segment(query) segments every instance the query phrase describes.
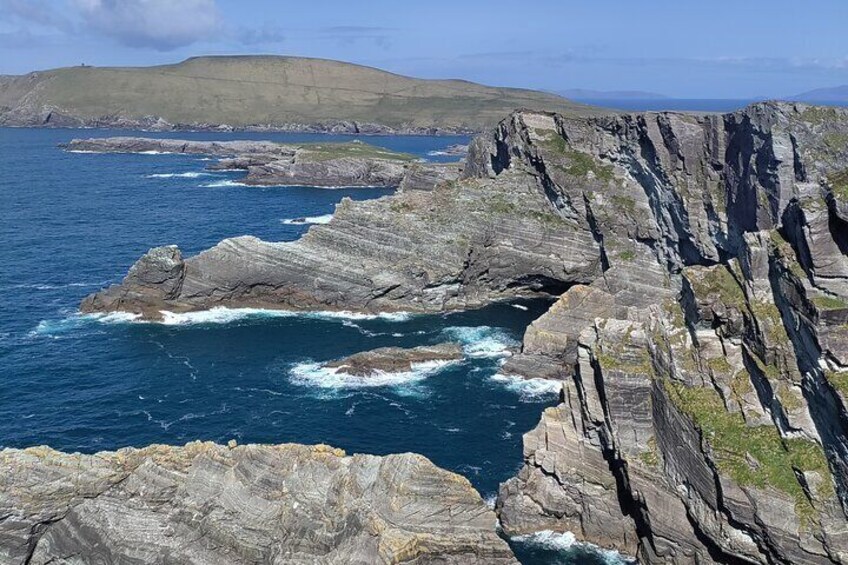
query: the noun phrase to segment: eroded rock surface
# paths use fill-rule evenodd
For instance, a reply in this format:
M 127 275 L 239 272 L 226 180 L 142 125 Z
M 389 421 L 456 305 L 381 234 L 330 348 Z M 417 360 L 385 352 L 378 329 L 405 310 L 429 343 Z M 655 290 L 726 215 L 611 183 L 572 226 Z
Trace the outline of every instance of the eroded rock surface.
M 495 516 L 464 477 L 439 469 L 423 456 L 408 454 L 380 457 L 364 455 L 345 456 L 343 451 L 325 446 L 281 445 L 249 445 L 228 447 L 196 441 L 183 447 L 155 446 L 86 455 L 61 453 L 45 447 L 0 450 L 0 563 L 179 563 L 183 564 L 302 563 L 515 563 L 510 550 L 495 532 Z
M 437 345 L 422 346 L 410 348 L 392 347 L 379 348 L 355 354 L 327 364 L 328 368 L 336 368 L 340 372 L 357 376 L 366 377 L 382 372 L 386 373 L 407 372 L 412 370 L 416 364 L 435 362 L 448 362 L 463 359 L 463 351 L 461 346 L 455 343 L 442 343 Z
M 848 110 L 766 102 L 731 114 L 700 116 L 669 113 L 627 114 L 585 118 L 521 111 L 504 120 L 493 134 L 472 141 L 461 179 L 438 181 L 431 190 L 404 190 L 395 196 L 362 203 L 343 201 L 330 224 L 312 227 L 301 241 L 280 244 L 238 237 L 178 263 L 141 260 L 164 273 L 143 277 L 144 282 L 183 272 L 181 286 L 141 284 L 133 279 L 89 297 L 82 306 L 87 311 L 127 310 L 154 317 L 159 310 L 191 310 L 219 305 L 378 311 L 437 311 L 483 305 L 494 300 L 542 292 L 562 295 L 548 313 L 528 327 L 522 351 L 506 363 L 505 372 L 563 380 L 562 404 L 546 412 L 539 427 L 525 437 L 525 467 L 501 488 L 497 509 L 506 533 L 519 534 L 546 529 L 574 531 L 580 538 L 637 555 L 644 563 L 848 563 L 848 255 Z
M 415 159 L 410 155 L 394 152 L 360 142 L 294 145 L 262 141 L 194 141 L 132 137 L 113 137 L 109 138 L 74 139 L 65 146 L 68 151 L 111 153 L 168 153 L 212 155 L 222 157 L 218 162 L 209 166 L 209 170 L 246 170 L 248 175 L 239 182 L 254 185 L 300 185 L 326 187 L 396 187 L 404 178 L 407 167 Z

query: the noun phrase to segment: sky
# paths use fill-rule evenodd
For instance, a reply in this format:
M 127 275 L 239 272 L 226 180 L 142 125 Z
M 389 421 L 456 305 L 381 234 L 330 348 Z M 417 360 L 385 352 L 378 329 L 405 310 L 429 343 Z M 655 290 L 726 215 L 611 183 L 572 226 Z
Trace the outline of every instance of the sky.
M 214 54 L 275 54 L 329 58 L 373 66 L 401 74 L 425 78 L 459 78 L 492 85 L 522 87 L 554 91 L 576 88 L 603 90 L 642 90 L 679 98 L 763 98 L 787 96 L 812 89 L 848 84 L 848 0 L 429 0 L 425 2 L 405 0 L 0 0 L 0 74 L 15 74 L 83 63 L 98 66 L 142 66 L 177 62 L 191 56 Z

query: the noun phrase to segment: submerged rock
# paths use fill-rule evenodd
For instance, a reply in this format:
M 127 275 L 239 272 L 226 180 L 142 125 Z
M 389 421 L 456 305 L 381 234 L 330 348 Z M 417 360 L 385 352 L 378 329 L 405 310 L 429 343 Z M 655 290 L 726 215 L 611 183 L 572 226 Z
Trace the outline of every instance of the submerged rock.
M 460 345 L 453 343 L 443 343 L 434 345 L 410 348 L 392 347 L 385 347 L 359 353 L 350 356 L 327 364 L 328 368 L 337 368 L 338 372 L 365 377 L 382 372 L 387 373 L 409 372 L 418 364 L 432 362 L 443 362 L 456 361 L 463 358 L 463 351 Z
M 495 532 L 495 516 L 465 478 L 440 469 L 420 455 L 347 456 L 340 450 L 320 445 L 221 445 L 195 441 L 181 448 L 160 445 L 87 455 L 62 453 L 46 447 L 0 450 L 0 562 L 33 564 L 93 562 L 186 563 L 325 563 L 516 563 L 508 546 Z

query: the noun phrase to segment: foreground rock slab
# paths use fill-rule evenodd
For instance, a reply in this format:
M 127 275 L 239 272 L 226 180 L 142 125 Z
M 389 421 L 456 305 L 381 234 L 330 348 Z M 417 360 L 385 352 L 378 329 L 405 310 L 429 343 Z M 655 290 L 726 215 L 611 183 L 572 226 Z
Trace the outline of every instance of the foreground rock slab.
M 495 516 L 465 478 L 440 469 L 420 455 L 347 456 L 340 450 L 320 445 L 248 445 L 227 447 L 208 442 L 192 442 L 180 448 L 160 445 L 87 455 L 62 453 L 46 447 L 0 450 L 0 563 L 131 563 L 234 564 L 259 563 L 515 563 L 508 545 L 495 533 Z

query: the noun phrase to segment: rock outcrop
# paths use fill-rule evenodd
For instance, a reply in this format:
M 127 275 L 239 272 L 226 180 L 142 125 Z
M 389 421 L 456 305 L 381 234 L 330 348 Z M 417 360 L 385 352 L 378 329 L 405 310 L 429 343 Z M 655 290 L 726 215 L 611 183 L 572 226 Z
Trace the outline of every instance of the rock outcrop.
M 506 534 L 521 534 L 544 529 L 571 530 L 582 539 L 637 555 L 644 563 L 848 563 L 848 199 L 848 110 L 765 102 L 731 114 L 699 116 L 670 113 L 624 114 L 589 118 L 521 111 L 504 120 L 493 134 L 474 139 L 460 179 L 439 181 L 431 190 L 404 190 L 394 196 L 364 203 L 342 202 L 330 224 L 312 227 L 301 241 L 281 244 L 237 237 L 174 266 L 144 258 L 132 279 L 85 299 L 85 311 L 125 310 L 155 317 L 160 310 L 193 310 L 217 305 L 425 312 L 477 306 L 496 300 L 536 293 L 562 294 L 551 310 L 528 328 L 522 350 L 503 367 L 508 373 L 563 380 L 562 404 L 545 412 L 539 427 L 525 437 L 525 464 L 517 477 L 503 484 L 496 507 Z M 146 285 L 135 281 L 148 268 L 144 281 L 169 280 L 180 271 L 181 284 Z
M 222 157 L 217 163 L 209 166 L 210 170 L 246 170 L 247 176 L 239 181 L 251 185 L 274 185 L 330 187 L 397 187 L 405 177 L 406 169 L 415 160 L 412 155 L 395 152 L 360 142 L 309 144 L 298 145 L 280 144 L 268 141 L 193 141 L 136 137 L 113 137 L 109 138 L 75 139 L 63 146 L 69 151 L 108 153 L 157 153 L 200 154 Z M 415 169 L 427 169 L 426 165 L 422 164 Z
M 463 359 L 463 352 L 462 347 L 455 343 L 447 343 L 409 348 L 393 347 L 386 347 L 358 353 L 327 364 L 327 367 L 337 369 L 339 372 L 362 377 L 367 377 L 381 372 L 388 373 L 407 372 L 413 370 L 415 365 L 424 363 L 457 361 Z
M 465 478 L 440 469 L 420 455 L 347 456 L 340 450 L 325 446 L 267 445 L 222 446 L 207 442 L 192 442 L 181 448 L 160 445 L 86 455 L 61 453 L 46 447 L 0 450 L 0 563 L 61 563 L 321 563 L 515 563 L 511 550 L 495 531 L 496 517 Z

